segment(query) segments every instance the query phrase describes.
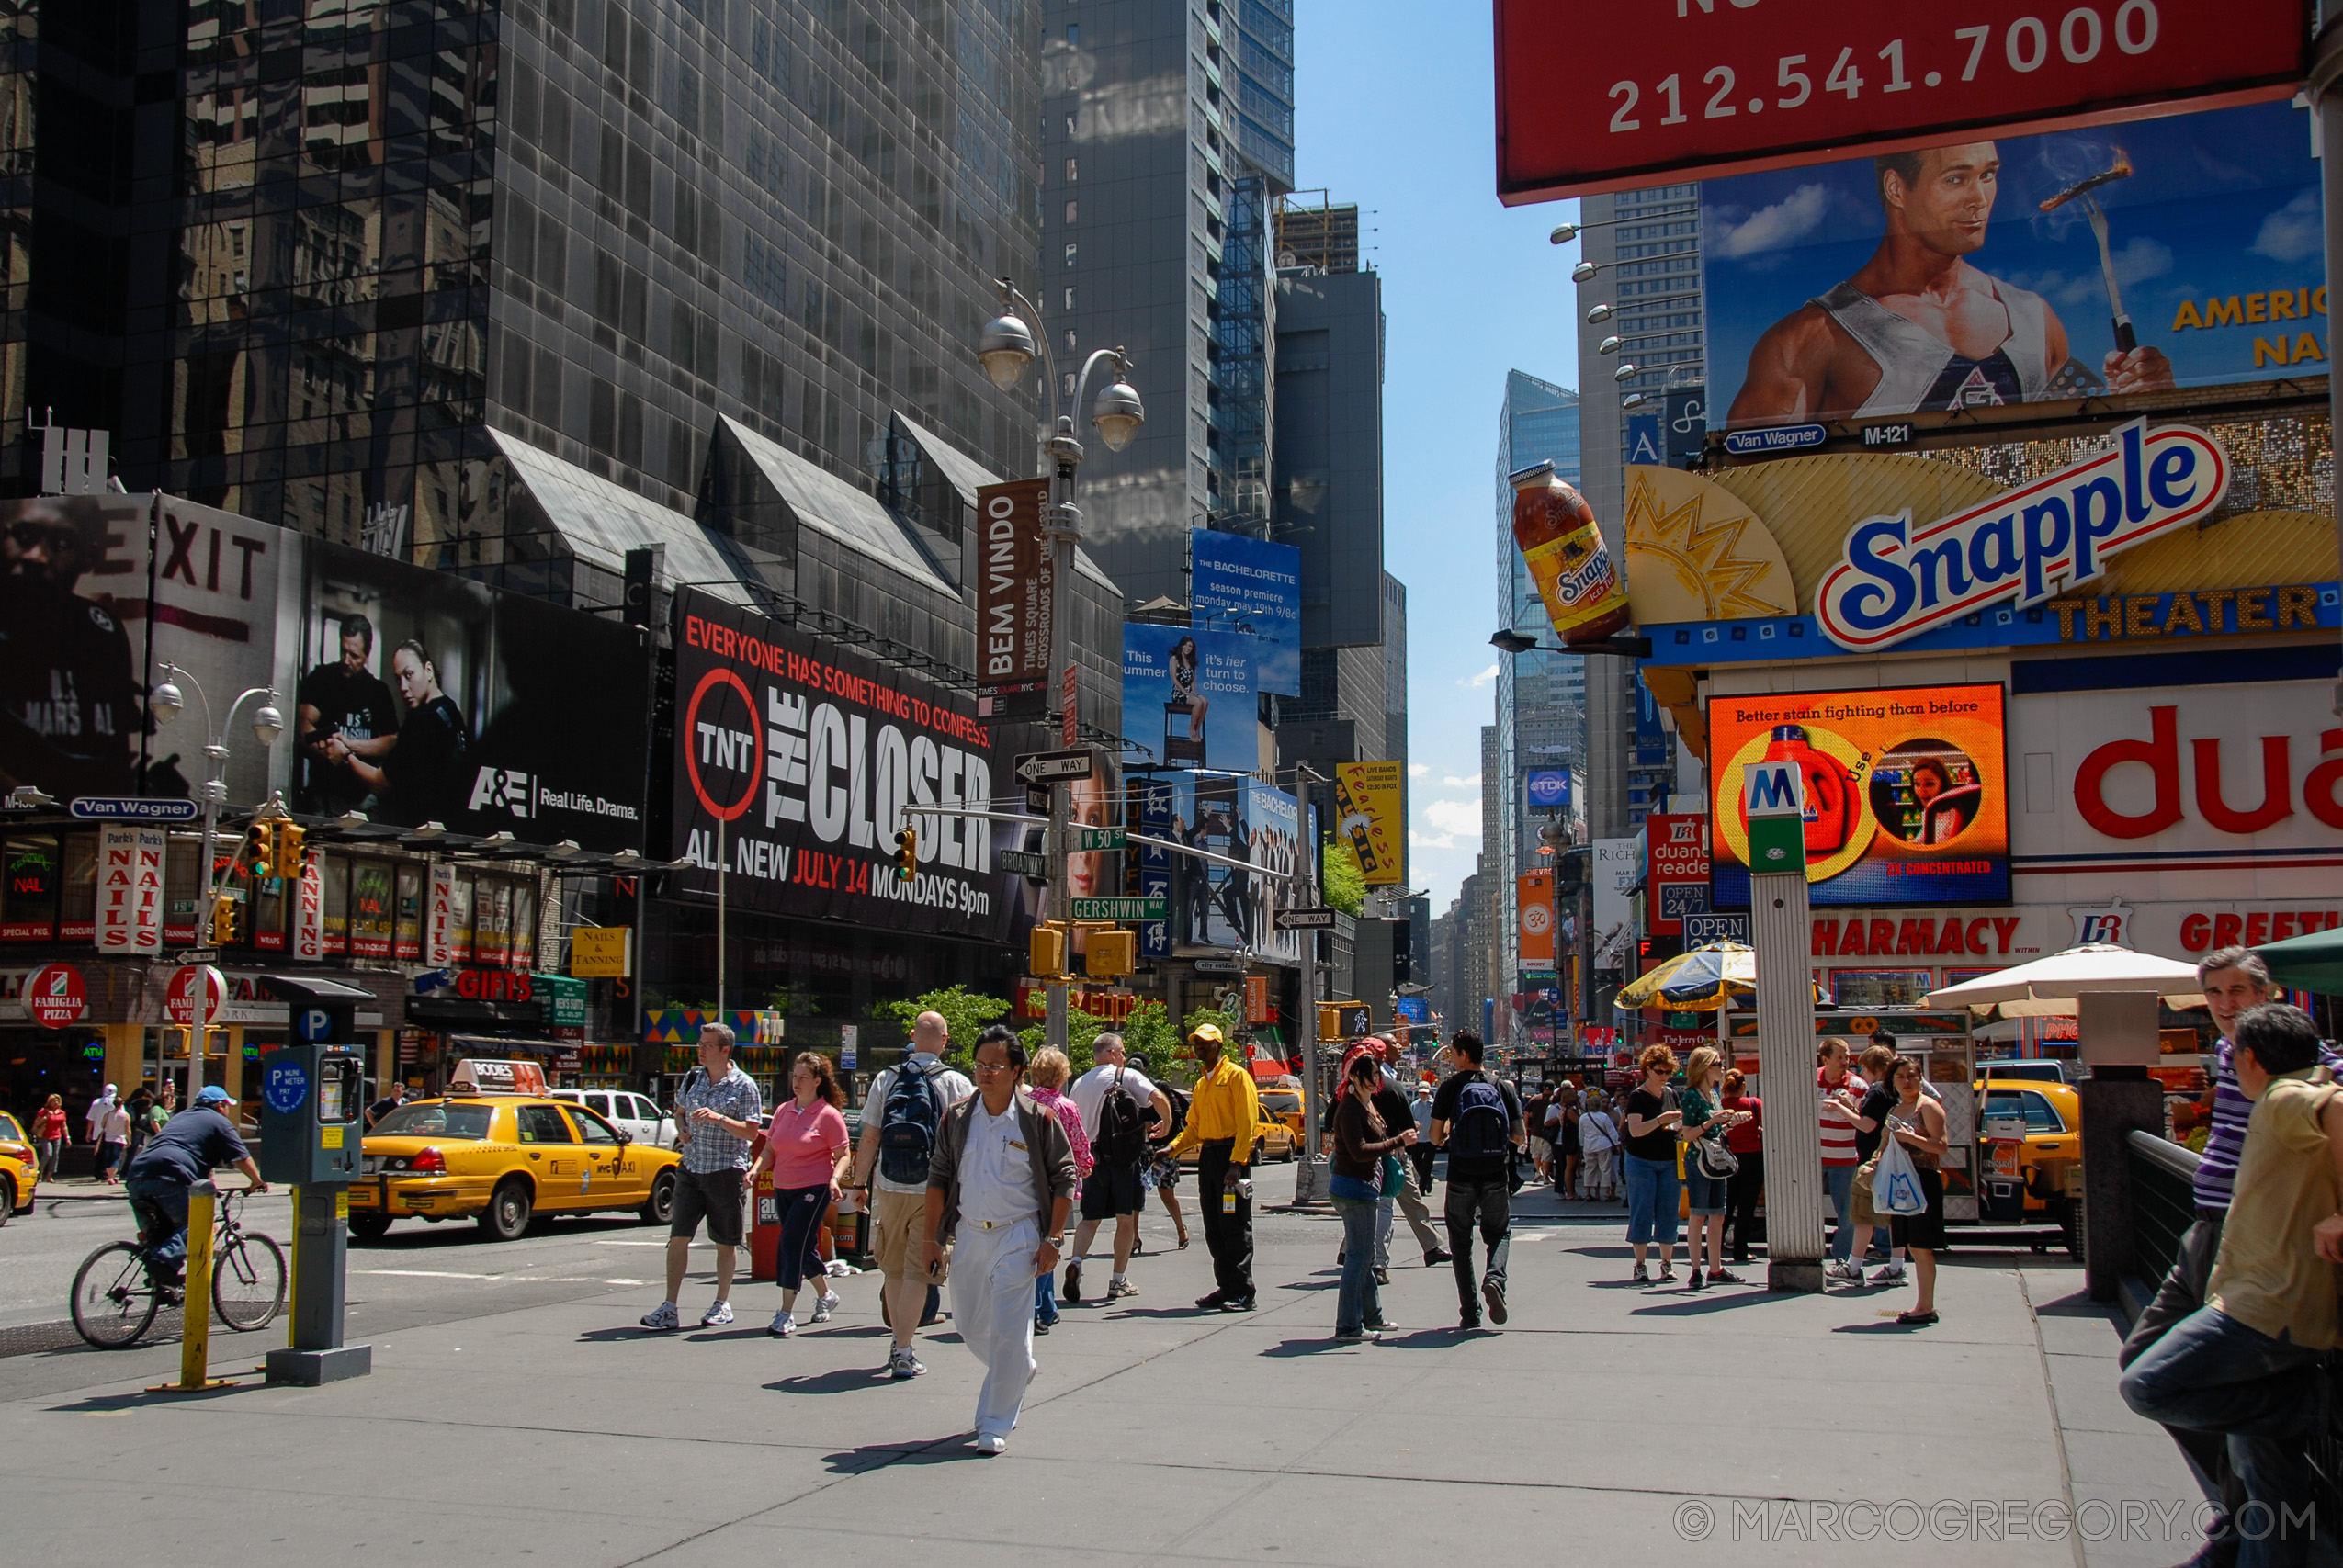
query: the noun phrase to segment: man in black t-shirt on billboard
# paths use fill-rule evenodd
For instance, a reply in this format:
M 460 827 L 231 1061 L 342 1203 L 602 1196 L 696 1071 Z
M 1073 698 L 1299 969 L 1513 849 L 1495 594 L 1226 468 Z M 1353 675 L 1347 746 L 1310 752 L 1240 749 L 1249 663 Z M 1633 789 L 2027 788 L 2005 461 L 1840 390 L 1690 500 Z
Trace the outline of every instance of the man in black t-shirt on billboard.
M 1444 1214 L 1460 1303 L 1460 1329 L 1478 1329 L 1484 1300 L 1492 1324 L 1503 1325 L 1509 1316 L 1505 1300 L 1512 1159 L 1527 1143 L 1522 1102 L 1511 1085 L 1488 1078 L 1482 1071 L 1483 1043 L 1477 1032 L 1458 1031 L 1451 1047 L 1458 1069 L 1439 1087 L 1432 1111 L 1432 1142 L 1448 1153 Z M 1472 1266 L 1475 1219 L 1488 1256 L 1477 1299 Z
M 374 644 L 374 630 L 368 616 L 354 613 L 341 616 L 340 660 L 315 667 L 303 675 L 297 689 L 297 749 L 303 765 L 293 805 L 303 813 L 334 816 L 362 807 L 372 790 L 347 763 L 351 755 L 379 763 L 397 736 L 397 710 L 389 686 L 368 668 Z M 329 755 L 330 744 L 339 739 L 341 756 Z

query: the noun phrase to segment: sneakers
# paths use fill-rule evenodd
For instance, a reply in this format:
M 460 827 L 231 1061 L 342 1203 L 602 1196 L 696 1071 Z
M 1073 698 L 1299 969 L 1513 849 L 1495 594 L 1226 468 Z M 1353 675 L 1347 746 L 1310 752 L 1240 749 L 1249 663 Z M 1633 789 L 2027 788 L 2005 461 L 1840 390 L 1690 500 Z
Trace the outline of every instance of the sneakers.
M 1726 1269 L 1720 1268 L 1711 1271 L 1708 1278 L 1710 1284 L 1740 1284 L 1746 1282 L 1743 1279 Z
M 1634 1281 L 1640 1284 L 1648 1284 L 1651 1279 L 1647 1265 L 1638 1261 L 1634 1267 L 1633 1277 Z
M 721 1300 L 713 1303 L 700 1319 L 701 1327 L 710 1327 L 727 1325 L 734 1323 L 734 1314 L 729 1301 Z
M 1109 1300 L 1138 1296 L 1140 1292 L 1124 1277 L 1115 1277 L 1111 1279 L 1105 1293 L 1105 1298 Z
M 1690 1270 L 1686 1288 L 1692 1292 L 1699 1292 L 1704 1289 L 1705 1282 L 1702 1269 L 1696 1267 Z
M 1197 1308 L 1206 1311 L 1215 1311 L 1222 1309 L 1228 1300 L 1225 1292 L 1217 1289 L 1197 1299 L 1194 1303 Z
M 663 1302 L 651 1312 L 640 1318 L 640 1325 L 647 1329 L 657 1331 L 671 1331 L 679 1328 L 680 1325 L 677 1310 L 673 1302 Z
M 1363 1326 L 1366 1333 L 1372 1335 L 1380 1335 L 1398 1332 L 1398 1325 L 1387 1319 L 1365 1322 Z
M 1006 1452 L 1006 1438 L 998 1435 L 981 1435 L 975 1439 L 974 1449 L 978 1454 L 984 1457 L 999 1457 Z
M 1481 1319 L 1477 1314 L 1460 1314 L 1458 1327 L 1459 1332 L 1477 1332 L 1481 1326 Z
M 840 1297 L 825 1291 L 819 1298 L 811 1315 L 811 1322 L 818 1324 L 830 1321 L 840 1303 Z
M 1424 1266 L 1428 1268 L 1435 1267 L 1450 1262 L 1453 1255 L 1444 1248 L 1435 1247 L 1424 1254 Z
M 1390 1282 L 1389 1269 L 1383 1268 L 1377 1268 L 1373 1270 L 1373 1276 L 1378 1286 L 1387 1286 Z
M 1502 1282 L 1494 1279 L 1485 1279 L 1480 1288 L 1490 1322 L 1501 1325 L 1508 1321 L 1508 1313 Z
M 1862 1284 L 1863 1277 L 1859 1267 L 1845 1259 L 1832 1259 L 1825 1268 L 1826 1280 Z
M 776 1312 L 769 1325 L 768 1332 L 773 1337 L 785 1338 L 793 1336 L 798 1328 L 792 1314 L 787 1310 Z
M 1034 1333 L 1037 1336 L 1047 1336 L 1055 1325 L 1055 1319 L 1047 1319 L 1036 1316 L 1034 1323 Z
M 1363 1328 L 1345 1329 L 1337 1327 L 1332 1337 L 1338 1343 L 1362 1343 L 1367 1336 Z
M 891 1349 L 887 1370 L 894 1381 L 909 1380 L 923 1374 L 925 1368 L 917 1359 L 911 1347 L 896 1347 Z
M 1219 1310 L 1225 1313 L 1248 1313 L 1256 1310 L 1256 1303 L 1254 1298 L 1249 1295 L 1241 1297 L 1231 1297 L 1224 1299 L 1219 1305 Z
M 1875 1286 L 1900 1286 L 1908 1283 L 1907 1271 L 1902 1264 L 1891 1262 L 1876 1270 L 1870 1278 L 1869 1284 Z
M 1661 1282 L 1672 1282 L 1676 1278 L 1672 1265 L 1672 1260 L 1663 1261 L 1658 1279 Z
M 1060 1300 L 1067 1304 L 1079 1304 L 1081 1301 L 1081 1263 L 1078 1258 L 1066 1263 L 1063 1288 L 1060 1292 Z

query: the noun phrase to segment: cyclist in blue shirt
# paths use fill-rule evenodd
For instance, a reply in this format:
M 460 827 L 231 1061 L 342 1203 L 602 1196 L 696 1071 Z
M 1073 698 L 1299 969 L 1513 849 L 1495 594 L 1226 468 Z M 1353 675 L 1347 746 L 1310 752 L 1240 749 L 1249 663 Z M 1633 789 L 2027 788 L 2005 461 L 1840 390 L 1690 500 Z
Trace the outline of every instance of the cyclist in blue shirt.
M 149 1248 L 149 1271 L 167 1303 L 175 1303 L 183 1279 L 190 1188 L 220 1168 L 232 1166 L 243 1173 L 255 1192 L 269 1190 L 233 1123 L 222 1111 L 232 1103 L 224 1088 L 207 1086 L 198 1091 L 191 1109 L 175 1117 L 145 1144 L 125 1170 L 126 1193 L 141 1225 L 141 1243 Z

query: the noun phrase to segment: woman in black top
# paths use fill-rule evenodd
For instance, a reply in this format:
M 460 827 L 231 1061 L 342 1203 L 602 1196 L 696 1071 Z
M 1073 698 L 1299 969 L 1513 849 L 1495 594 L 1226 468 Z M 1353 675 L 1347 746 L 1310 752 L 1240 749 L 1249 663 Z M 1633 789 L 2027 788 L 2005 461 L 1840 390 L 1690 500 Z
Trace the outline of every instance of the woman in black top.
M 1383 1157 L 1410 1146 L 1417 1138 L 1411 1120 L 1393 1131 L 1375 1106 L 1377 1091 L 1383 1088 L 1380 1067 L 1373 1053 L 1362 1051 L 1352 1059 L 1333 1120 L 1329 1190 L 1345 1228 L 1345 1255 L 1338 1300 L 1337 1339 L 1357 1339 L 1392 1327 L 1383 1317 L 1374 1267 L 1374 1238 L 1379 1207 Z
M 1676 1129 L 1683 1118 L 1669 1083 L 1679 1066 L 1673 1053 L 1664 1044 L 1654 1044 L 1642 1051 L 1637 1062 L 1644 1077 L 1640 1085 L 1626 1097 L 1624 1111 L 1625 1185 L 1630 1211 L 1628 1239 L 1635 1256 L 1634 1280 L 1650 1283 L 1646 1247 L 1656 1240 L 1659 1247 L 1660 1281 L 1673 1281 L 1672 1251 L 1676 1240 L 1681 1184 L 1676 1163 Z

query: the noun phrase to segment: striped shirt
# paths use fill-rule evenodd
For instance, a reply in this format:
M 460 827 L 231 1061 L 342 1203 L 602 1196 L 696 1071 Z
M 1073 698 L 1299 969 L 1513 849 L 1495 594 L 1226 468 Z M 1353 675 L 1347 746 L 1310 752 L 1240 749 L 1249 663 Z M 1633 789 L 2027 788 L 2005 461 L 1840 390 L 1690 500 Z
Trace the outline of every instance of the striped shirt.
M 2233 1043 L 2225 1037 L 2218 1042 L 2210 1127 L 2194 1177 L 2193 1201 L 2199 1210 L 2226 1211 L 2232 1201 L 2234 1185 L 2254 1103 L 2241 1092 L 2233 1060 Z M 2318 1055 L 2321 1063 L 2343 1075 L 2343 1059 L 2322 1042 Z
M 1817 1068 L 1819 1119 L 1820 1163 L 1825 1167 L 1858 1165 L 1855 1118 L 1827 1096 L 1840 1089 L 1860 1104 L 1870 1087 L 1860 1075 L 1849 1069 L 1835 1086 L 1826 1081 L 1826 1069 Z

